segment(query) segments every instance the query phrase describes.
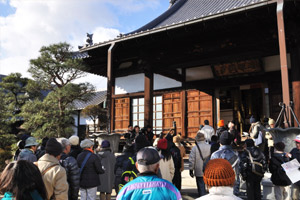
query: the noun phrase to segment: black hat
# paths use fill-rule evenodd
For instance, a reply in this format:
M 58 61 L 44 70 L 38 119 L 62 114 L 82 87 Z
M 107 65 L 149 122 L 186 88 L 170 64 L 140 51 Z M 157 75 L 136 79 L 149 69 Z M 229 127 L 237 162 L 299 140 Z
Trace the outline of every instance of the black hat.
M 220 143 L 223 145 L 229 145 L 231 144 L 233 139 L 231 134 L 227 131 L 223 131 L 220 137 Z
M 45 148 L 46 152 L 47 153 L 56 157 L 57 156 L 61 154 L 63 149 L 61 144 L 54 138 L 50 138 L 47 143 Z
M 284 151 L 285 147 L 285 144 L 283 142 L 279 142 L 274 145 L 274 146 L 276 150 L 280 151 Z
M 253 147 L 254 146 L 254 142 L 253 139 L 246 139 L 245 142 L 246 146 L 249 147 Z
M 146 147 L 138 151 L 136 158 L 137 158 L 137 160 L 138 164 L 143 165 L 149 165 L 154 164 L 160 161 L 160 159 L 161 159 L 157 150 L 152 147 Z

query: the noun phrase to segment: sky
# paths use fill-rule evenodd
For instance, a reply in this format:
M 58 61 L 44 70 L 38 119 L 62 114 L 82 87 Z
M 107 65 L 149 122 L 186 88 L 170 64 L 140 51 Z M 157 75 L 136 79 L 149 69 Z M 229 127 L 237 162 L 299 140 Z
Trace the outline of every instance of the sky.
M 0 74 L 8 75 L 10 73 L 20 72 L 24 77 L 31 77 L 27 71 L 29 67 L 29 60 L 39 57 L 39 50 L 42 46 L 46 46 L 54 43 L 65 42 L 70 43 L 73 47 L 74 51 L 78 50 L 78 45 L 85 45 L 86 33 L 94 33 L 93 42 L 95 43 L 108 40 L 114 38 L 121 33 L 127 33 L 140 27 L 152 20 L 168 9 L 169 4 L 169 0 L 0 0 Z M 106 78 L 99 76 L 90 74 L 78 81 L 83 82 L 88 81 L 96 86 L 97 90 L 106 89 Z

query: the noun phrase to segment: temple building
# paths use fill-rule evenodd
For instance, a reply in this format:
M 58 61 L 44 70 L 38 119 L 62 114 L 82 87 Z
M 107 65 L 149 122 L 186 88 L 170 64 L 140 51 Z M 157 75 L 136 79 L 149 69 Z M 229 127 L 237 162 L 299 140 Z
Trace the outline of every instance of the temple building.
M 83 59 L 88 67 L 88 72 L 107 77 L 108 81 L 107 90 L 107 104 L 109 111 L 109 132 L 119 132 L 127 129 L 128 124 L 144 126 L 149 125 L 153 126 L 157 133 L 170 130 L 175 120 L 177 129 L 184 137 L 194 137 L 201 124 L 208 118 L 210 125 L 216 127 L 218 120 L 224 119 L 225 123 L 230 120 L 234 121 L 241 131 L 249 131 L 249 119 L 252 114 L 257 118 L 271 117 L 276 119 L 281 109 L 278 102 L 284 102 L 288 107 L 293 100 L 296 115 L 300 117 L 300 2 L 295 0 L 172 0 L 169 8 L 157 18 L 140 28 L 130 33 L 121 35 L 113 40 L 84 46 L 76 56 Z M 123 90 L 115 90 L 118 86 Z

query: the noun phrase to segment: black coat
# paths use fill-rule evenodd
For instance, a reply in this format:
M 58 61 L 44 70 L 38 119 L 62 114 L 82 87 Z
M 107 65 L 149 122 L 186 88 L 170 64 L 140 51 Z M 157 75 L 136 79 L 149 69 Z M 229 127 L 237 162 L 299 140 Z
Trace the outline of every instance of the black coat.
M 272 174 L 271 179 L 274 185 L 281 186 L 286 186 L 291 185 L 291 181 L 290 180 L 287 176 L 284 170 L 281 165 L 282 164 L 289 161 L 289 158 L 286 157 L 284 153 L 274 153 L 270 160 L 269 169 Z
M 228 130 L 224 127 L 221 127 L 216 130 L 216 133 L 217 135 L 219 139 L 222 133 L 223 132 Z
M 96 187 L 100 185 L 101 185 L 99 177 L 99 174 L 103 174 L 104 172 L 104 170 L 102 168 L 101 161 L 99 157 L 97 155 L 93 154 L 89 157 L 89 158 L 84 167 L 82 171 L 82 173 L 80 177 L 80 187 L 83 188 L 89 188 Z M 86 156 L 90 151 L 86 150 L 83 150 L 82 153 L 79 154 L 77 158 L 77 162 L 79 167 L 80 168 Z
M 78 146 L 73 146 L 72 144 L 71 149 L 71 150 L 69 154 L 69 155 L 75 158 L 76 160 L 77 158 L 77 156 L 82 152 L 82 148 L 81 147 L 77 145 Z
M 240 158 L 240 172 L 244 180 L 247 180 L 248 177 L 259 179 L 262 179 L 263 177 L 256 174 L 252 172 L 252 166 L 249 154 L 250 153 L 252 157 L 253 161 L 261 163 L 263 167 L 264 171 L 266 171 L 267 167 L 266 160 L 264 155 L 258 147 L 254 146 L 252 147 L 248 147 L 246 148 L 248 149 L 241 153 Z
M 78 165 L 76 159 L 63 153 L 60 160 L 61 165 L 65 168 L 67 176 L 67 179 L 69 186 L 68 196 L 69 200 L 77 200 L 78 198 L 79 186 L 80 180 L 80 176 L 79 172 L 80 170 L 78 167 Z
M 295 159 L 295 157 L 298 161 L 299 163 L 300 161 L 300 150 L 296 149 L 298 148 L 293 148 L 290 153 L 292 156 L 291 160 Z M 300 181 L 299 181 L 295 183 L 296 185 L 300 186 Z

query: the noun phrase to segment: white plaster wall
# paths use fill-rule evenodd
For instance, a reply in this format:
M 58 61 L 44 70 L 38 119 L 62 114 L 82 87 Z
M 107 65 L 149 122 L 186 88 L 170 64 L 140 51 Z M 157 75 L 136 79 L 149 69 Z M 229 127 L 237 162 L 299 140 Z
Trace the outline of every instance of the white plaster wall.
M 212 79 L 214 77 L 210 66 L 200 66 L 202 67 L 198 67 L 190 68 L 186 69 L 186 81 L 204 80 L 208 79 Z
M 274 71 L 279 71 L 280 69 L 280 57 L 279 55 L 276 55 L 272 56 L 265 57 L 262 59 L 263 61 L 264 70 L 267 72 Z M 287 54 L 287 62 L 289 70 L 291 68 L 290 55 L 291 54 Z
M 142 73 L 140 74 L 131 75 L 129 76 L 116 78 L 115 82 L 116 86 L 115 94 L 124 94 L 129 93 L 140 92 L 144 91 L 144 74 Z M 157 74 L 154 74 L 154 84 L 153 89 L 156 90 L 171 88 L 177 87 L 181 87 L 182 83 L 173 79 Z

